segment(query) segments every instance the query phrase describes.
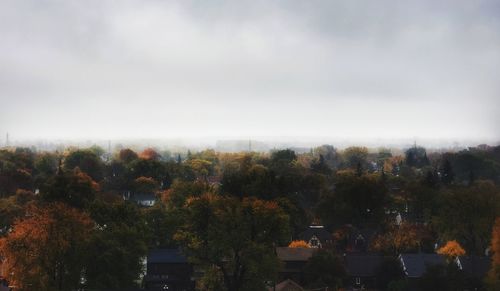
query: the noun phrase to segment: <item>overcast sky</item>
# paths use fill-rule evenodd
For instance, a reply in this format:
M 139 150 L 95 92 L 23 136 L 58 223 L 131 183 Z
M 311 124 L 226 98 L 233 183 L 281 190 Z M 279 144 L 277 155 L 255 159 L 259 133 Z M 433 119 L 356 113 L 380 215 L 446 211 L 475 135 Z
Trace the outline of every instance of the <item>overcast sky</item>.
M 102 1 L 22 1 L 0 0 L 0 134 L 7 132 L 14 138 L 143 138 L 214 136 L 287 136 L 380 137 L 475 138 L 500 139 L 500 1 L 289 1 Z

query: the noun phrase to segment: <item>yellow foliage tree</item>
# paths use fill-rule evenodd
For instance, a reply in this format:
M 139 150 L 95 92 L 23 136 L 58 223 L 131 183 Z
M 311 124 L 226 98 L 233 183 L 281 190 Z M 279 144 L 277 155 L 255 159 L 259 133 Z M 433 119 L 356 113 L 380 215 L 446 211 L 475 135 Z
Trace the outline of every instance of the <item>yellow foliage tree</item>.
M 288 247 L 293 248 L 309 248 L 309 247 L 308 243 L 302 240 L 295 240 L 290 243 Z
M 456 240 L 452 240 L 447 242 L 446 245 L 439 249 L 438 249 L 437 253 L 443 255 L 444 255 L 450 258 L 454 258 L 456 257 L 465 255 L 465 251 L 462 247 Z

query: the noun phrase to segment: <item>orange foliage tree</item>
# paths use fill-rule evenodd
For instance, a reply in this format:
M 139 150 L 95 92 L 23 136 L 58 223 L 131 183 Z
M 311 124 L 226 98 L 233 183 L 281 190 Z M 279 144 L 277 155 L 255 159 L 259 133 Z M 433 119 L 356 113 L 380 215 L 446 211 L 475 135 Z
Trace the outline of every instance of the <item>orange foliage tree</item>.
M 418 249 L 420 242 L 420 231 L 417 226 L 405 223 L 403 223 L 399 226 L 394 226 L 386 233 L 382 235 L 377 236 L 372 244 L 372 248 L 376 251 L 381 251 L 381 252 L 397 254 Z
M 446 245 L 437 250 L 438 255 L 439 254 L 444 255 L 450 258 L 454 258 L 456 257 L 465 255 L 465 251 L 462 247 L 456 240 L 452 240 L 447 242 Z
M 488 274 L 487 283 L 492 290 L 500 290 L 500 217 L 497 217 L 494 225 L 492 233 L 491 246 L 492 257 L 491 268 Z
M 160 154 L 153 149 L 151 148 L 147 148 L 142 152 L 140 153 L 139 157 L 146 160 L 157 160 L 160 158 Z
M 290 243 L 288 247 L 293 248 L 309 248 L 309 247 L 308 243 L 302 240 L 295 240 Z
M 93 223 L 89 216 L 62 203 L 56 202 L 42 207 L 31 205 L 23 218 L 16 220 L 13 226 L 13 231 L 0 240 L 0 253 L 4 260 L 9 276 L 9 280 L 21 290 L 68 290 L 78 288 L 83 269 L 84 246 L 93 228 Z

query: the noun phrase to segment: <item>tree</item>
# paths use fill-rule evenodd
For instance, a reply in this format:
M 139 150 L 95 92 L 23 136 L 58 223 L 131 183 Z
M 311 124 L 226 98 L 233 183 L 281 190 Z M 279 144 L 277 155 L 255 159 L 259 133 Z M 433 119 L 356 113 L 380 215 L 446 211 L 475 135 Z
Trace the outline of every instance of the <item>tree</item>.
M 134 180 L 134 191 L 138 193 L 153 193 L 157 190 L 158 190 L 159 185 L 158 184 L 153 178 L 149 177 L 144 177 L 142 176 Z
M 487 181 L 477 181 L 471 186 L 455 186 L 440 193 L 438 201 L 437 213 L 432 219 L 432 224 L 434 228 L 443 239 L 448 240 L 459 240 L 468 254 L 482 255 L 490 243 L 491 228 L 500 210 L 500 189 L 492 183 Z
M 406 164 L 410 167 L 415 167 L 420 168 L 429 165 L 429 161 L 425 148 L 421 147 L 417 147 L 415 144 L 415 146 L 406 150 L 405 155 L 405 160 Z
M 454 179 L 454 175 L 451 164 L 448 159 L 443 160 L 443 164 L 441 170 L 442 171 L 441 176 L 441 180 L 444 184 L 448 185 L 452 183 Z
M 385 185 L 382 183 L 376 174 L 366 174 L 358 177 L 353 171 L 337 172 L 337 183 L 334 191 L 324 192 L 318 207 L 318 213 L 324 222 L 331 225 L 356 224 L 376 221 L 380 221 L 384 215 L 384 208 L 387 198 Z
M 368 149 L 365 147 L 349 147 L 344 150 L 342 154 L 344 163 L 347 168 L 356 169 L 360 167 L 361 168 L 366 168 L 368 161 L 367 162 L 368 153 Z
M 400 261 L 393 257 L 386 257 L 379 268 L 377 274 L 377 283 L 378 287 L 382 290 L 388 289 L 390 283 L 404 279 L 404 273 Z
M 341 259 L 330 251 L 320 249 L 311 257 L 304 268 L 307 285 L 312 288 L 317 288 L 326 287 L 331 288 L 334 290 L 342 285 L 342 280 L 346 277 L 346 272 L 343 266 Z
M 500 217 L 497 217 L 492 231 L 491 248 L 492 255 L 491 266 L 487 279 L 487 284 L 490 290 L 500 290 Z
M 288 246 L 290 248 L 309 248 L 309 247 L 308 243 L 302 240 L 294 240 L 296 241 L 292 241 Z
M 275 202 L 270 202 L 249 198 L 241 200 L 231 197 L 223 197 L 212 194 L 204 194 L 203 196 L 189 199 L 186 205 L 186 220 L 174 237 L 183 245 L 184 249 L 191 261 L 208 267 L 215 266 L 218 273 L 222 275 L 224 286 L 228 291 L 245 290 L 259 290 L 265 288 L 264 282 L 275 279 L 279 263 L 274 253 L 274 245 L 285 242 L 287 237 L 288 217 Z
M 161 157 L 159 153 L 153 149 L 151 148 L 147 148 L 142 151 L 139 156 L 141 159 L 150 160 L 159 160 Z
M 89 209 L 90 214 L 95 223 L 95 227 L 88 239 L 87 248 L 88 256 L 84 257 L 86 287 L 92 289 L 122 289 L 128 287 L 134 286 L 137 279 L 142 271 L 142 261 L 147 251 L 147 246 L 150 239 L 149 229 L 144 216 L 136 205 L 122 201 L 118 203 L 106 203 L 96 200 Z
M 43 200 L 50 202 L 58 201 L 66 203 L 74 207 L 81 208 L 85 207 L 95 199 L 95 195 L 99 187 L 97 183 L 92 180 L 92 178 L 85 173 L 79 170 L 79 168 L 76 168 L 68 172 L 61 172 L 51 178 L 42 188 L 41 196 Z
M 118 156 L 119 160 L 127 164 L 137 159 L 138 159 L 138 157 L 137 153 L 130 149 L 126 148 L 127 149 L 121 149 Z
M 79 286 L 82 272 L 84 267 L 82 262 L 85 254 L 85 245 L 91 232 L 93 224 L 89 216 L 62 203 L 57 202 L 43 206 L 32 206 L 27 211 L 28 215 L 22 219 L 18 219 L 14 224 L 13 229 L 0 243 L 1 254 L 5 259 L 9 273 L 13 276 L 9 279 L 22 290 L 67 290 L 74 289 Z
M 465 251 L 459 243 L 455 240 L 452 240 L 447 242 L 444 246 L 437 250 L 437 253 L 443 255 L 447 256 L 448 258 L 453 259 L 457 257 L 465 255 Z
M 390 228 L 385 234 L 379 235 L 374 239 L 372 248 L 376 251 L 390 254 L 397 255 L 403 252 L 410 252 L 417 251 L 419 247 L 420 243 L 420 239 L 419 230 L 417 226 L 406 223 L 402 223 L 401 225 L 397 226 L 395 225 L 390 227 Z
M 94 181 L 100 181 L 103 177 L 103 165 L 101 159 L 92 151 L 88 149 L 83 150 L 76 150 L 69 153 L 64 160 L 64 169 L 68 171 L 78 168 L 83 172 L 90 176 Z

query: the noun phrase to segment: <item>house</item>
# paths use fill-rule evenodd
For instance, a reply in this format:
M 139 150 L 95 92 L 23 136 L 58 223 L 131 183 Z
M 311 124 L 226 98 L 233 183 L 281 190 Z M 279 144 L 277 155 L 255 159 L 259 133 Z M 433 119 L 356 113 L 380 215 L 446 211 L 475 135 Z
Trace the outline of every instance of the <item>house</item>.
M 352 252 L 366 252 L 371 242 L 375 236 L 377 232 L 373 229 L 363 229 L 359 230 L 354 228 L 349 238 L 348 245 L 348 250 Z
M 156 202 L 156 195 L 153 193 L 133 193 L 129 191 L 128 191 L 123 194 L 123 199 L 129 201 L 133 202 L 139 205 L 139 206 L 148 207 L 153 207 Z
M 428 266 L 442 265 L 446 265 L 446 259 L 444 256 L 436 254 L 418 253 L 414 254 L 400 254 L 399 258 L 405 274 L 408 279 L 417 279 L 422 277 L 426 273 Z
M 144 284 L 147 290 L 166 290 L 183 291 L 194 290 L 194 280 L 192 279 L 193 267 L 188 262 L 186 257 L 181 253 L 179 249 L 154 249 L 149 251 L 147 258 L 146 266 L 147 270 L 144 279 Z
M 289 279 L 299 283 L 300 284 L 304 284 L 304 268 L 308 261 L 318 249 L 312 248 L 299 248 L 277 247 L 276 252 L 277 256 L 282 263 L 282 267 L 279 273 L 279 279 L 284 280 Z
M 307 242 L 310 248 L 321 248 L 329 244 L 332 244 L 332 234 L 325 230 L 323 226 L 317 225 L 311 225 L 308 229 L 303 232 L 299 234 L 299 239 Z
M 272 287 L 270 287 L 269 286 L 268 291 L 304 291 L 304 289 L 298 284 L 293 281 L 294 280 L 287 279 Z
M 478 290 L 482 288 L 483 283 L 482 283 L 487 274 L 490 269 L 491 265 L 491 258 L 484 256 L 465 256 L 457 258 L 456 262 L 459 269 L 463 271 L 466 278 L 467 284 L 468 289 L 473 290 Z
M 344 255 L 344 260 L 348 277 L 348 282 L 349 283 L 345 284 L 353 289 L 359 289 L 372 288 L 376 287 L 376 279 L 377 273 L 383 262 L 384 258 L 381 254 L 367 253 L 348 253 Z

